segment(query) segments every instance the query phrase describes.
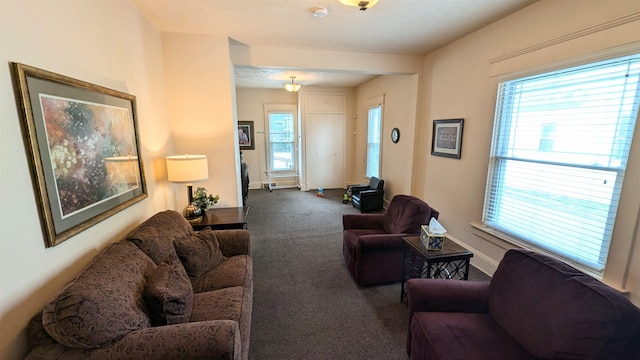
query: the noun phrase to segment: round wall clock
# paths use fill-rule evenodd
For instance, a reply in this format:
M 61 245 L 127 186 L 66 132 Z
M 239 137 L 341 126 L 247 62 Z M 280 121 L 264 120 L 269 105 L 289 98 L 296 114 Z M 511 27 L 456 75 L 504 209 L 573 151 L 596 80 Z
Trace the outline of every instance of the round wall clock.
M 400 133 L 398 128 L 394 128 L 391 133 L 391 138 L 393 142 L 394 143 L 398 143 L 400 138 Z

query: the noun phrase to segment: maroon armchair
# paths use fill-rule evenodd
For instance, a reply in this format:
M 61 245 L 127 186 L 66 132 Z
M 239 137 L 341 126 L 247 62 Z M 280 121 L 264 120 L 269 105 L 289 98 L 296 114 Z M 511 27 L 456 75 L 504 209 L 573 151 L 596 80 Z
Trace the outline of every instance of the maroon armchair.
M 411 279 L 407 281 L 410 323 L 407 340 L 407 351 L 411 360 L 426 359 L 583 359 L 598 360 L 613 359 L 640 360 L 640 310 L 618 291 L 587 275 L 553 258 L 528 250 L 508 250 L 490 282 L 434 279 Z
M 343 254 L 346 265 L 358 285 L 363 286 L 401 281 L 402 273 L 404 245 L 402 237 L 420 234 L 420 225 L 427 224 L 432 217 L 438 218 L 439 213 L 421 200 L 415 197 L 407 195 L 395 195 L 388 208 L 384 214 L 343 214 Z

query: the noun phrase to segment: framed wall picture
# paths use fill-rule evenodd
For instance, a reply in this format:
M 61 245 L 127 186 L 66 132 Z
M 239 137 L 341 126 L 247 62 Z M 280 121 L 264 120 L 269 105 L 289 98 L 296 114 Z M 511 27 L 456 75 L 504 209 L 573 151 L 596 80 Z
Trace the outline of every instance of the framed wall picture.
M 254 121 L 238 121 L 238 139 L 240 150 L 254 150 L 255 148 L 254 125 Z
M 434 120 L 433 125 L 432 140 L 431 155 L 440 156 L 461 159 L 461 151 L 464 119 L 456 119 Z
M 86 229 L 147 197 L 147 192 L 139 146 L 135 96 L 18 63 L 11 63 L 17 101 L 22 121 L 24 141 L 30 164 L 39 213 L 47 247 L 55 246 Z

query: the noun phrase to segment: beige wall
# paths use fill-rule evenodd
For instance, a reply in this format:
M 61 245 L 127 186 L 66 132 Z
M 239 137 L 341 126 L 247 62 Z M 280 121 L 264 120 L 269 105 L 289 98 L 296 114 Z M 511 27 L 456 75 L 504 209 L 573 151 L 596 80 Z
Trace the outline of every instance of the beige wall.
M 587 55 L 622 46 L 628 48 L 635 42 L 640 42 L 640 2 L 633 0 L 600 1 L 596 0 L 544 0 L 515 14 L 428 55 L 425 62 L 425 76 L 423 82 L 422 113 L 416 129 L 417 134 L 413 184 L 414 192 L 441 211 L 441 221 L 451 235 L 470 247 L 476 253 L 472 262 L 489 273 L 493 272 L 509 244 L 473 228 L 469 224 L 481 222 L 497 84 L 500 77 L 515 72 L 574 59 L 587 60 Z M 640 304 L 640 248 L 637 234 L 640 197 L 640 145 L 640 131 L 636 131 L 623 191 L 604 280 L 608 284 L 631 291 L 630 297 L 636 304 Z M 432 119 L 465 118 L 461 160 L 430 156 L 431 132 Z
M 415 140 L 416 114 L 419 76 L 415 75 L 393 75 L 381 76 L 362 85 L 357 90 L 357 118 L 355 132 L 356 149 L 353 160 L 353 174 L 356 183 L 366 183 L 365 173 L 366 165 L 367 132 L 368 112 L 367 102 L 371 99 L 384 95 L 382 138 L 382 149 L 380 177 L 385 180 L 385 198 L 388 202 L 394 195 L 411 193 L 411 183 L 413 168 L 413 155 Z M 400 141 L 396 143 L 391 142 L 391 130 L 397 127 L 400 131 Z
M 220 195 L 220 200 L 216 206 L 225 207 L 235 207 L 241 205 L 241 197 L 239 173 L 239 148 L 237 142 L 236 112 L 234 100 L 235 86 L 229 51 L 228 38 L 224 36 L 211 36 L 188 34 L 162 33 L 163 51 L 167 80 L 168 116 L 175 147 L 176 154 L 201 154 L 208 155 L 209 179 L 193 184 L 194 188 L 205 187 L 210 193 Z M 188 205 L 187 192 L 184 185 L 173 185 L 179 209 Z
M 255 189 L 259 189 L 262 183 L 268 182 L 265 172 L 267 168 L 267 162 L 265 142 L 265 127 L 264 104 L 284 104 L 298 106 L 298 94 L 292 94 L 282 89 L 270 89 L 238 88 L 236 91 L 236 97 L 238 121 L 254 121 L 255 150 L 243 150 L 243 161 L 248 165 L 250 181 L 250 188 Z
M 156 212 L 173 206 L 173 199 L 166 183 L 164 158 L 172 149 L 169 127 L 164 104 L 166 99 L 160 34 L 141 18 L 136 9 L 126 0 L 68 0 L 63 3 L 46 1 L 3 1 L 0 17 L 0 151 L 3 155 L 0 165 L 0 310 L 0 359 L 22 359 L 26 351 L 25 327 L 29 319 L 106 244 L 118 240 L 133 227 Z M 150 197 L 142 201 L 53 248 L 45 248 L 31 179 L 8 65 L 8 61 L 16 61 L 135 95 L 137 99 L 137 105 L 142 157 Z

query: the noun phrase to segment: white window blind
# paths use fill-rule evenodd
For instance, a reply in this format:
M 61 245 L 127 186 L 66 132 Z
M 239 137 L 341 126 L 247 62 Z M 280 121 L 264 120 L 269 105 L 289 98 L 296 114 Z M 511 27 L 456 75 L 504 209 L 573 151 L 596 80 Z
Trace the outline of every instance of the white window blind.
M 382 104 L 377 104 L 369 107 L 368 112 L 368 125 L 367 148 L 366 177 L 380 177 L 381 140 L 382 112 Z
M 504 82 L 499 84 L 483 221 L 485 226 L 503 233 L 512 238 L 545 250 L 598 272 L 602 272 L 605 266 L 624 175 L 638 112 L 639 92 L 640 55 L 634 55 L 551 72 Z

